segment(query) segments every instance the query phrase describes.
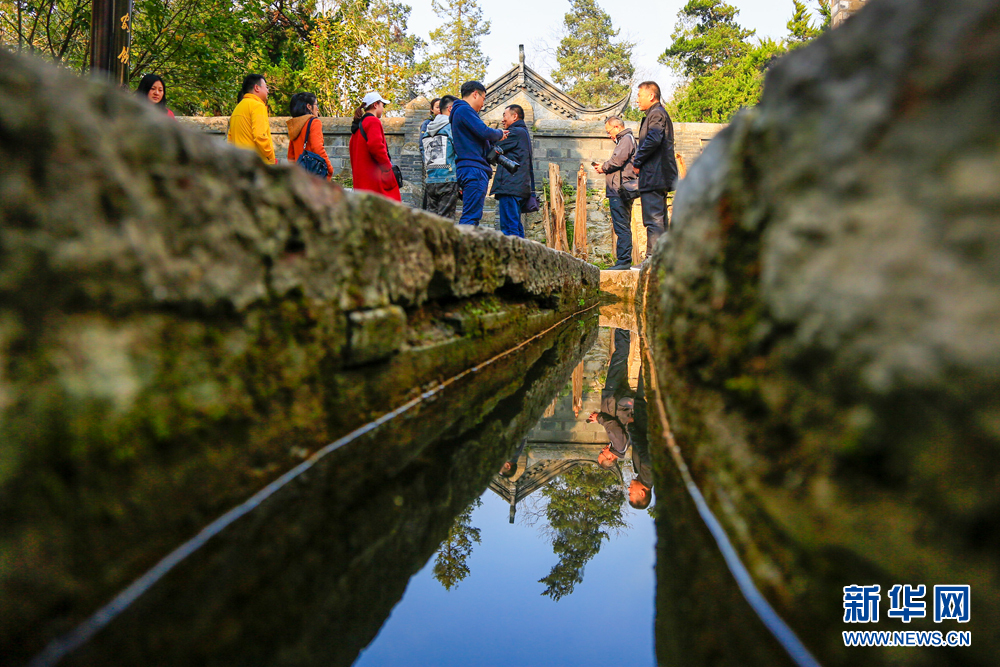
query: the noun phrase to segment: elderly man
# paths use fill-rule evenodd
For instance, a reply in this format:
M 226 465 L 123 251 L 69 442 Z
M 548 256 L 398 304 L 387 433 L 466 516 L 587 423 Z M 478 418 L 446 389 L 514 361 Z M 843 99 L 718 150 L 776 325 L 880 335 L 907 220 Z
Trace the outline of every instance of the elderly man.
M 642 121 L 637 139 L 638 146 L 632 162 L 638 174 L 638 186 L 642 208 L 643 222 L 647 232 L 647 255 L 651 252 L 656 242 L 666 229 L 666 194 L 675 189 L 678 173 L 674 152 L 674 136 L 672 122 L 660 101 L 660 88 L 655 82 L 645 81 L 639 85 L 637 100 L 639 108 L 646 114 Z
M 509 136 L 498 144 L 507 157 L 520 165 L 516 171 L 511 172 L 501 166 L 497 169 L 491 192 L 497 200 L 500 225 L 500 230 L 503 234 L 517 236 L 524 238 L 525 234 L 521 219 L 521 212 L 533 189 L 531 137 L 524 121 L 524 109 L 519 105 L 514 104 L 507 107 L 502 114 L 502 121 L 505 129 L 509 132 Z
M 632 245 L 631 224 L 632 203 L 639 196 L 637 179 L 633 163 L 633 158 L 638 145 L 630 129 L 625 128 L 623 120 L 616 116 L 610 116 L 605 123 L 605 131 L 615 143 L 615 147 L 608 161 L 601 164 L 595 164 L 595 170 L 605 175 L 607 196 L 614 230 L 617 237 L 616 262 L 610 270 L 628 270 L 631 266 Z

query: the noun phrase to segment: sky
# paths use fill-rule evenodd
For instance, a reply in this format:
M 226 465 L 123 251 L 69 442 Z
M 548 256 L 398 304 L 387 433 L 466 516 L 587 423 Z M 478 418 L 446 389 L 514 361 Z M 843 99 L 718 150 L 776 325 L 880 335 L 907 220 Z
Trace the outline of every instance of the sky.
M 554 50 L 558 44 L 564 16 L 570 5 L 568 0 L 480 0 L 484 18 L 491 21 L 491 33 L 482 39 L 483 52 L 490 57 L 485 84 L 489 83 L 517 62 L 519 44 L 525 44 L 527 64 L 547 77 L 555 65 Z M 634 53 L 637 81 L 648 79 L 656 80 L 665 90 L 672 89 L 676 81 L 668 69 L 657 63 L 657 59 L 669 43 L 680 9 L 687 0 L 654 0 L 646 3 L 634 1 L 614 3 L 609 0 L 598 0 L 598 4 L 611 15 L 615 27 L 621 29 L 621 34 L 636 42 Z M 744 27 L 757 30 L 757 37 L 783 38 L 787 33 L 785 26 L 793 11 L 792 0 L 727 0 L 741 11 L 737 19 Z M 431 8 L 431 0 L 405 0 L 412 8 L 409 24 L 409 31 L 429 41 L 429 32 L 438 26 L 440 21 Z M 806 3 L 814 10 L 814 1 Z

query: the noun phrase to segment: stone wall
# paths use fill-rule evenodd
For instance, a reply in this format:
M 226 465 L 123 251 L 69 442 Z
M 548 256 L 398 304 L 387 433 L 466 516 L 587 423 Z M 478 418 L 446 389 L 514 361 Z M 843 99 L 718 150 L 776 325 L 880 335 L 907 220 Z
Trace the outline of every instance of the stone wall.
M 532 128 L 536 189 L 541 192 L 543 180 L 548 178 L 548 166 L 550 162 L 558 164 L 564 181 L 575 186 L 577 172 L 582 164 L 586 166 L 588 177 L 588 190 L 598 191 L 588 198 L 588 240 L 591 261 L 612 253 L 610 214 L 604 199 L 604 178 L 590 167 L 590 161 L 604 162 L 610 155 L 614 144 L 606 135 L 601 122 L 537 119 Z M 420 123 L 427 117 L 427 102 L 419 98 L 406 107 L 404 117 L 383 118 L 390 155 L 404 174 L 403 202 L 411 206 L 419 205 L 422 197 L 422 170 L 418 145 Z M 726 125 L 699 123 L 675 123 L 675 147 L 690 168 L 711 140 Z M 323 117 L 322 122 L 327 149 L 335 174 L 350 176 L 349 144 L 351 119 Z M 226 117 L 201 118 L 183 117 L 180 122 L 198 127 L 223 141 L 228 121 Z M 285 117 L 272 117 L 271 129 L 279 162 L 286 161 L 288 141 Z M 525 227 L 528 238 L 544 243 L 545 239 L 540 213 L 526 216 Z M 486 226 L 497 226 L 495 200 L 488 197 L 483 221 Z M 567 200 L 567 216 L 570 221 L 574 220 L 575 196 Z M 640 123 L 629 120 L 626 125 L 637 132 Z
M 644 328 L 655 364 L 650 424 L 667 430 L 678 449 L 655 448 L 658 504 L 670 487 L 687 496 L 674 456 L 678 452 L 764 594 L 825 666 L 996 665 L 1000 648 L 1000 392 L 1000 77 L 1000 2 L 976 0 L 873 0 L 847 22 L 774 63 L 759 105 L 738 115 L 690 171 L 675 199 L 675 231 L 658 243 L 643 273 Z M 663 665 L 775 665 L 773 659 L 751 659 L 740 640 L 747 625 L 705 594 L 705 569 L 690 537 L 702 532 L 672 508 L 658 515 L 658 658 Z M 849 649 L 844 646 L 843 586 L 880 586 L 884 606 L 895 584 L 926 585 L 927 616 L 906 624 L 886 613 L 865 630 L 969 630 L 973 645 L 963 648 Z M 933 623 L 934 585 L 971 585 L 969 622 Z
M 403 404 L 423 389 L 466 371 L 598 301 L 599 271 L 569 255 L 489 230 L 465 228 L 369 193 L 347 193 L 292 166 L 266 167 L 254 154 L 206 138 L 114 87 L 0 49 L 0 393 L 0 618 L 0 655 L 23 664 L 49 640 L 69 629 L 200 528 L 337 438 Z M 414 451 L 398 451 L 369 460 L 402 465 Z M 225 121 L 216 119 L 210 130 L 221 134 Z

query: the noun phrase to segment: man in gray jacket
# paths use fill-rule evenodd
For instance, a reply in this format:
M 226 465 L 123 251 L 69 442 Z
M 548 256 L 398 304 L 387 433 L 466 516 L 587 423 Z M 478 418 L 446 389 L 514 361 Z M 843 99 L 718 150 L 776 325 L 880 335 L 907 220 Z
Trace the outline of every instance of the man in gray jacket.
M 631 218 L 632 204 L 639 195 L 637 179 L 633 164 L 633 157 L 638 147 L 630 129 L 625 128 L 623 120 L 616 116 L 610 116 L 605 123 L 605 131 L 616 144 L 611 156 L 605 163 L 593 165 L 596 171 L 605 175 L 607 196 L 614 230 L 617 238 L 616 263 L 609 270 L 630 270 L 632 251 Z

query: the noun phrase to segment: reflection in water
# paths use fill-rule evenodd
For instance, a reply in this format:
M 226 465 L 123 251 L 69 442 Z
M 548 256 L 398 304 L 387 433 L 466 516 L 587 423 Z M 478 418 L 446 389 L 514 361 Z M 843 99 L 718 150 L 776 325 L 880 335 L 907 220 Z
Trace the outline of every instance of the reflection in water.
M 620 477 L 613 472 L 591 466 L 581 466 L 572 469 L 551 482 L 542 492 L 548 500 L 546 514 L 553 534 L 552 547 L 559 560 L 546 577 L 539 581 L 547 586 L 543 594 L 557 601 L 573 592 L 576 585 L 583 582 L 584 566 L 599 552 L 603 541 L 610 538 L 607 529 L 618 530 L 627 527 L 623 514 L 623 494 Z
M 470 525 L 473 511 L 482 505 L 482 500 L 478 498 L 457 517 L 447 537 L 438 550 L 433 569 L 434 577 L 449 591 L 467 577 L 470 572 L 467 562 L 473 548 L 473 543 L 481 543 L 481 530 Z
M 652 635 L 652 516 L 645 510 L 652 495 L 638 339 L 628 330 L 601 329 L 594 344 L 531 429 L 496 470 L 483 497 L 460 513 L 430 563 L 410 581 L 406 594 L 374 642 L 360 656 L 355 667 L 382 665 L 481 665 L 484 652 L 514 636 L 520 637 L 506 658 L 527 664 L 612 664 L 622 660 L 653 664 Z M 638 642 L 606 648 L 590 630 L 591 624 L 609 614 L 633 629 Z M 598 462 L 610 443 L 616 455 L 604 469 Z M 539 640 L 525 640 L 525 627 Z M 584 581 L 588 564 L 593 572 Z M 636 495 L 629 508 L 628 495 Z

